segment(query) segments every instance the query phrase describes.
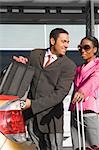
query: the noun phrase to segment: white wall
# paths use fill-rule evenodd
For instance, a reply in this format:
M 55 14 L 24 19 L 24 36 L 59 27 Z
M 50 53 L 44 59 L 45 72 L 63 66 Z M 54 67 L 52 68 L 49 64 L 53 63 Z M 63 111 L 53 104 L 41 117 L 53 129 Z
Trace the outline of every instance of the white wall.
M 0 24 L 0 49 L 4 48 L 12 48 L 10 49 L 17 48 L 28 48 L 43 48 L 48 46 L 49 44 L 49 34 L 51 30 L 57 27 L 61 27 L 68 31 L 70 35 L 70 44 L 69 48 L 72 49 L 78 48 L 77 47 L 77 46 L 82 38 L 86 35 L 86 29 L 85 25 L 42 25 L 36 24 L 32 25 L 22 24 Z M 95 35 L 97 38 L 99 34 L 98 33 L 99 28 L 97 24 L 95 27 Z
M 40 47 L 44 47 L 44 25 L 2 25 L 1 23 L 0 28 L 0 48 L 31 48 Z
M 14 25 L 6 24 L 0 24 L 0 49 L 3 48 L 36 48 L 44 48 L 46 45 L 46 48 L 49 44 L 49 34 L 51 30 L 57 27 L 61 27 L 65 29 L 69 32 L 70 36 L 70 48 L 76 48 L 79 43 L 81 39 L 81 38 L 85 36 L 85 26 L 83 25 L 38 25 L 38 24 L 33 25 L 29 25 L 21 24 L 23 25 L 12 24 Z

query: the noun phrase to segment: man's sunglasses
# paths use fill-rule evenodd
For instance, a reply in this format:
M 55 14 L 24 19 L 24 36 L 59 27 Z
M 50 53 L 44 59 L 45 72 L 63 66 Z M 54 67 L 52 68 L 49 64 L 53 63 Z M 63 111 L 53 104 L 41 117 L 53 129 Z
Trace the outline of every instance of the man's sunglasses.
M 78 45 L 78 50 L 81 51 L 82 51 L 83 48 L 85 51 L 89 51 L 91 48 L 92 47 L 88 45 L 80 46 L 82 45 Z

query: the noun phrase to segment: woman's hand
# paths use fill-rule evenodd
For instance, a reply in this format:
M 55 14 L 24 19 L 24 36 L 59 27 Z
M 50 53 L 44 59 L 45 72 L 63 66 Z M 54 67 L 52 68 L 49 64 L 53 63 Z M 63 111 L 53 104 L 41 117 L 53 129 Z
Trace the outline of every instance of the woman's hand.
M 18 56 L 13 56 L 13 59 L 17 61 L 18 62 L 22 62 L 20 63 L 26 64 L 28 61 L 29 60 L 25 57 L 21 56 L 17 57 Z
M 79 102 L 83 100 L 84 100 L 84 93 L 80 92 L 82 91 L 77 91 L 74 95 L 72 102 L 74 104 L 77 102 Z

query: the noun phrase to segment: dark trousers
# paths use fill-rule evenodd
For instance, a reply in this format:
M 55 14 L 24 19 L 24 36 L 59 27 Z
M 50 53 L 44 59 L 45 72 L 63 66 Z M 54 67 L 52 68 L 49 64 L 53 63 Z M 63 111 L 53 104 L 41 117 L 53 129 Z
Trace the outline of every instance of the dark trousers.
M 29 139 L 33 141 L 36 145 L 38 149 L 39 150 L 62 150 L 63 135 L 62 133 L 44 133 L 40 132 L 38 128 L 37 129 L 37 125 L 35 126 L 36 128 L 34 128 L 33 124 L 33 120 L 31 118 L 29 121 L 28 119 L 27 127 L 29 135 Z

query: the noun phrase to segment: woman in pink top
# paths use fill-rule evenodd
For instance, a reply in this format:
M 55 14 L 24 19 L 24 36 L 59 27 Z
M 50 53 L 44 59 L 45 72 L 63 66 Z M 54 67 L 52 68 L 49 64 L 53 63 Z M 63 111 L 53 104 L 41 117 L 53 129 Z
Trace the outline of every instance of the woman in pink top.
M 83 100 L 83 104 L 84 120 L 84 124 L 85 130 L 84 128 L 85 134 L 85 143 L 87 148 L 86 149 L 92 150 L 94 146 L 94 148 L 95 150 L 99 150 L 99 99 L 97 98 L 99 86 L 99 58 L 96 57 L 96 53 L 98 52 L 98 41 L 95 37 L 91 36 L 89 36 L 82 39 L 79 46 L 78 45 L 78 49 L 84 61 L 84 62 L 82 65 L 77 67 L 74 82 L 74 91 L 72 100 L 70 105 L 71 115 L 71 133 L 73 146 L 74 150 L 78 150 L 78 139 L 77 124 L 77 120 L 75 108 L 75 103 Z M 79 112 L 80 110 L 80 105 L 79 107 Z

